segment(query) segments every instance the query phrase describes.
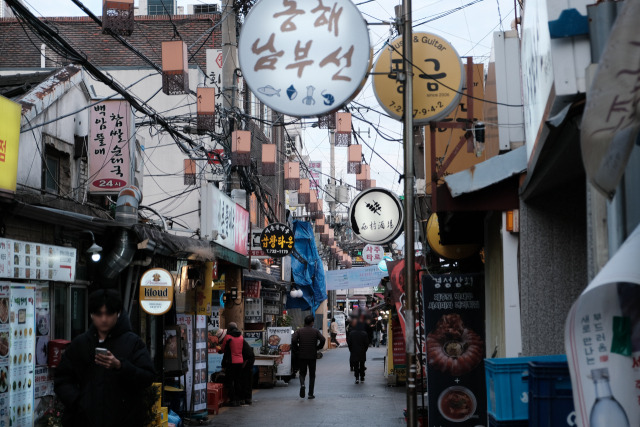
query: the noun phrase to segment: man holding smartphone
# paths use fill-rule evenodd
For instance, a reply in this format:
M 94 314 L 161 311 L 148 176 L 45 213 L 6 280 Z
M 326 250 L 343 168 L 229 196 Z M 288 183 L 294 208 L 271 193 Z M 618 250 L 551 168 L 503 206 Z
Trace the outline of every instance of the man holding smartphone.
M 122 302 L 117 291 L 110 289 L 104 289 L 93 292 L 89 297 L 89 311 L 93 322 L 88 331 L 74 339 L 66 350 L 55 373 L 55 393 L 65 406 L 63 426 L 85 426 L 100 427 L 123 426 L 142 426 L 145 409 L 142 403 L 142 391 L 151 385 L 154 378 L 153 363 L 144 343 L 132 330 L 128 317 L 122 310 Z

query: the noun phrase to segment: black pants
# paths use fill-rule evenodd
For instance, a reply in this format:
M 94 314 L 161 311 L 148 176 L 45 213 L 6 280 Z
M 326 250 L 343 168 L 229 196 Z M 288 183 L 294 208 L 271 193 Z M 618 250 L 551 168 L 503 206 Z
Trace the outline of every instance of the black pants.
M 316 371 L 316 365 L 317 359 L 298 359 L 299 370 L 300 378 L 300 383 L 301 387 L 305 385 L 305 381 L 308 367 L 309 373 L 309 390 L 308 395 L 314 395 L 314 390 Z
M 253 373 L 253 368 L 254 364 L 247 362 L 245 366 L 242 369 L 242 390 L 241 399 L 248 401 L 252 401 L 252 395 Z
M 364 379 L 366 367 L 365 366 L 365 361 L 355 361 L 353 362 L 352 362 L 354 366 L 354 374 L 356 379 Z
M 330 338 L 331 342 L 332 342 L 339 346 L 339 344 L 337 340 L 337 333 L 330 333 Z
M 236 403 L 240 400 L 243 399 L 242 394 L 243 396 L 242 379 L 242 372 L 243 368 L 241 363 L 237 364 L 230 364 L 226 371 L 227 379 L 227 383 L 229 388 L 228 392 L 229 398 L 232 403 Z

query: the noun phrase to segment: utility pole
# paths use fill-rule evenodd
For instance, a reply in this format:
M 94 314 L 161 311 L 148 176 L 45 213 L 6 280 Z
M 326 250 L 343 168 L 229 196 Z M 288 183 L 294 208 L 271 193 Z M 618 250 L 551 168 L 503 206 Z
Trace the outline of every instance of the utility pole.
M 330 153 L 330 174 L 332 182 L 334 186 L 334 198 L 337 194 L 335 184 L 336 184 L 335 169 L 335 129 L 329 129 Z M 336 291 L 332 289 L 329 293 L 329 299 L 332 318 L 335 316 L 336 296 Z M 331 222 L 334 222 L 335 216 L 336 201 L 335 198 L 329 201 Z M 330 256 L 329 267 L 328 265 L 329 270 L 335 270 L 337 266 L 334 258 Z
M 406 298 L 405 317 L 407 373 L 407 411 L 408 425 L 412 427 L 417 426 L 416 371 L 415 337 L 415 295 L 416 289 L 415 274 L 414 211 L 414 176 L 413 172 L 414 164 L 413 103 L 413 70 L 412 61 L 413 57 L 412 14 L 412 0 L 403 0 L 401 20 L 403 41 L 403 89 L 404 127 L 403 131 L 404 141 L 404 224 L 405 246 L 405 290 Z
M 233 6 L 233 0 L 222 0 L 222 52 L 223 58 L 222 81 L 222 94 L 223 100 L 222 105 L 225 111 L 232 111 L 236 106 L 237 101 L 236 97 L 237 89 L 236 81 L 235 66 L 238 62 L 237 56 L 236 15 Z M 227 194 L 230 194 L 231 189 L 240 189 L 240 183 L 237 171 L 227 178 L 226 187 Z M 227 126 L 230 127 L 229 132 L 233 131 L 235 127 L 233 120 L 229 120 Z M 231 146 L 230 137 L 226 142 Z

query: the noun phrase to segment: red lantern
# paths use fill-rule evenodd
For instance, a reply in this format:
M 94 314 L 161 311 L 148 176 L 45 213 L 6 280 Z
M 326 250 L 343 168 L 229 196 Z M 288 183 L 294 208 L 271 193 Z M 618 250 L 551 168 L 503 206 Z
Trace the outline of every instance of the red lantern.
M 325 221 L 324 217 L 322 218 L 316 219 L 315 226 L 315 232 L 320 233 L 324 232 Z
M 185 94 L 189 92 L 188 63 L 188 51 L 186 45 L 182 40 L 174 41 L 162 42 L 162 89 L 165 94 L 170 95 Z
M 311 191 L 310 194 L 310 199 L 307 207 L 307 211 L 310 215 L 314 215 L 317 210 L 317 196 L 315 191 Z

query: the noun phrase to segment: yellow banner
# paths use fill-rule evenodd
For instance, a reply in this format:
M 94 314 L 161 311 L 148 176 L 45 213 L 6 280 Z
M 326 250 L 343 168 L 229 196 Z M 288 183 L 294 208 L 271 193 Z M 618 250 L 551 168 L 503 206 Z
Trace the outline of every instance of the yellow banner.
M 18 161 L 19 142 L 21 117 L 21 105 L 11 101 L 4 97 L 0 96 L 0 190 L 6 190 L 12 192 L 16 191 Z

